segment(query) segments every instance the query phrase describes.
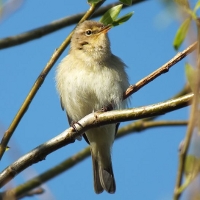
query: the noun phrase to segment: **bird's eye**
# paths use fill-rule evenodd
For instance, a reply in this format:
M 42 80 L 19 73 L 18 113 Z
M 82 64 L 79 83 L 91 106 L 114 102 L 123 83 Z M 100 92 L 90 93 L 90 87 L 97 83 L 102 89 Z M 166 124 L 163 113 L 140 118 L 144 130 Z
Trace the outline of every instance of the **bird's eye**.
M 93 32 L 89 29 L 87 30 L 86 30 L 85 34 L 86 36 L 90 36 L 92 33 Z

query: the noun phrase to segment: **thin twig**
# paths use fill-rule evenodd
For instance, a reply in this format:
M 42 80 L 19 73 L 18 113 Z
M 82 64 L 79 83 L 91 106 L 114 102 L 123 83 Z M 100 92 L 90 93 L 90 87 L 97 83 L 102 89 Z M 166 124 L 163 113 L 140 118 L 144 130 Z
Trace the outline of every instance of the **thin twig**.
M 55 51 L 47 64 L 40 74 L 23 103 L 16 115 L 11 123 L 9 127 L 4 134 L 4 135 L 1 142 L 0 149 L 0 159 L 1 159 L 6 149 L 8 143 L 13 133 L 24 115 L 28 108 L 32 100 L 36 94 L 40 87 L 44 81 L 47 75 L 59 57 L 68 45 L 70 42 L 71 37 L 72 35 L 72 31 L 71 33 L 64 41 L 59 48 Z M 94 12 L 105 0 L 101 1 L 100 2 L 100 3 L 92 5 L 89 10 L 88 10 L 80 21 L 79 23 L 80 23 L 89 18 Z
M 25 197 L 33 197 L 33 196 L 42 194 L 46 191 L 43 188 L 39 187 L 38 186 L 35 190 L 33 187 L 34 190 L 31 189 L 26 191 L 26 192 L 19 196 L 16 196 L 16 195 L 15 191 L 11 189 L 12 190 L 8 190 L 8 191 L 1 194 L 0 199 L 3 200 L 12 200 L 21 199 Z
M 17 35 L 4 38 L 0 39 L 0 49 L 2 49 L 18 45 L 28 42 L 32 40 L 40 38 L 48 34 L 49 34 L 73 24 L 77 24 L 82 17 L 84 16 L 85 12 L 77 14 L 75 14 L 75 15 L 54 21 L 51 23 L 47 25 L 42 26 Z M 122 3 L 119 2 L 115 2 L 117 3 L 112 3 L 99 9 L 93 14 L 92 18 L 94 18 L 102 15 L 108 10 L 114 6 L 115 6 Z M 146 0 L 134 0 L 132 3 L 132 5 L 145 1 Z M 124 4 L 123 8 L 127 8 L 129 6 L 125 6 Z
M 6 168 L 0 175 L 0 188 L 22 171 L 33 164 L 45 159 L 46 156 L 56 150 L 68 144 L 75 142 L 75 138 L 76 138 L 89 129 L 98 126 L 115 123 L 145 118 L 163 114 L 188 106 L 194 94 L 188 94 L 180 98 L 169 100 L 168 101 L 156 104 L 142 107 L 138 108 L 123 110 L 118 111 L 118 110 L 101 113 L 98 112 L 89 114 L 78 122 L 78 123 L 73 125 L 76 127 L 76 131 L 71 127 L 59 135 L 45 143 L 39 146 L 33 150 L 29 153 L 25 155 L 15 162 Z M 81 126 L 78 125 L 81 124 Z
M 194 128 L 197 122 L 199 109 L 198 106 L 199 106 L 199 102 L 200 82 L 200 43 L 198 43 L 197 68 L 196 74 L 194 76 L 194 80 L 195 84 L 193 89 L 194 93 L 194 96 L 192 104 L 191 109 L 190 117 L 188 127 L 184 141 L 184 142 L 180 151 L 179 156 L 179 164 L 177 174 L 176 183 L 174 193 L 174 200 L 178 200 L 180 197 L 182 193 L 180 189 L 183 178 L 185 162 L 187 154 L 191 139 Z M 200 41 L 200 25 L 199 27 L 197 23 L 198 35 L 198 41 Z
M 126 126 L 122 127 L 119 131 L 120 137 L 127 135 L 129 133 L 136 132 L 140 132 L 147 129 L 154 128 L 164 127 L 171 126 L 169 127 L 176 126 L 183 126 L 187 125 L 188 122 L 186 121 L 171 121 L 165 120 L 151 121 L 139 120 L 137 121 L 132 123 Z
M 159 76 L 169 71 L 170 68 L 181 60 L 196 49 L 197 45 L 197 42 L 195 42 L 183 51 L 178 53 L 177 55 L 165 64 L 158 69 L 141 80 L 134 85 L 132 85 L 128 88 L 124 94 L 124 99 L 128 98 L 131 95 L 147 84 L 152 81 Z
M 90 149 L 91 148 L 87 147 L 77 153 L 64 161 L 43 173 L 38 176 L 35 177 L 25 183 L 18 186 L 17 187 L 2 193 L 3 197 L 6 193 L 12 193 L 17 198 L 21 197 L 22 195 L 26 197 L 27 192 L 34 189 L 34 188 L 38 187 L 45 182 L 57 176 L 63 172 L 71 168 L 75 165 L 79 163 L 91 155 L 90 153 Z M 119 129 L 116 139 L 118 139 L 125 136 L 151 128 L 171 126 L 183 126 L 187 125 L 187 121 L 149 121 L 147 122 L 143 120 L 139 120 L 137 121 L 132 123 Z
M 41 185 L 51 179 L 65 171 L 71 168 L 75 165 L 86 159 L 86 158 L 90 156 L 90 149 L 91 148 L 87 147 L 86 148 L 80 151 L 76 154 L 67 159 L 54 167 L 51 168 L 45 172 L 37 176 L 30 180 L 25 183 L 18 186 L 17 187 L 2 193 L 0 196 L 5 196 L 5 194 L 10 193 L 15 194 L 13 195 L 17 198 L 21 198 L 21 196 L 26 196 L 23 194 L 25 194 L 29 191 L 40 186 Z

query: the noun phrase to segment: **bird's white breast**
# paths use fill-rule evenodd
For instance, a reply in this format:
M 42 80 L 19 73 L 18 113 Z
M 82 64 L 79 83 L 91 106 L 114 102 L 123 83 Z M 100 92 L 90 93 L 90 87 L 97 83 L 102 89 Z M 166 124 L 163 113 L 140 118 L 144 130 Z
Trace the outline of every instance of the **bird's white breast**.
M 105 61 L 107 62 L 100 63 L 88 60 L 83 62 L 82 59 L 76 59 L 70 54 L 62 60 L 57 70 L 56 78 L 57 84 L 57 88 L 61 96 L 63 105 L 69 116 L 73 121 L 77 121 L 86 115 L 94 111 L 99 110 L 104 106 L 112 104 L 115 109 L 125 108 L 126 102 L 122 100 L 123 93 L 127 88 L 129 86 L 127 76 L 124 70 L 124 63 L 120 61 L 117 57 L 113 55 L 112 59 Z

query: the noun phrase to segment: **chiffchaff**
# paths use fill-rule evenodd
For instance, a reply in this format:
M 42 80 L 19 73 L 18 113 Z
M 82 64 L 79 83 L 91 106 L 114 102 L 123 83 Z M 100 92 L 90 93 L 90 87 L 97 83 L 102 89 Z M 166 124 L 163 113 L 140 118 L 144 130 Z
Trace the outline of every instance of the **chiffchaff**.
M 106 32 L 110 29 L 110 26 L 104 26 L 102 23 L 93 21 L 85 21 L 78 26 L 75 30 L 71 40 L 71 48 L 68 55 L 62 60 L 57 69 L 56 79 L 57 85 L 57 89 L 60 95 L 62 108 L 66 110 L 69 121 L 70 124 L 79 120 L 92 112 L 100 110 L 109 106 L 113 109 L 122 109 L 126 107 L 127 102 L 123 100 L 123 93 L 129 85 L 128 79 L 125 70 L 125 64 L 117 57 L 111 53 L 109 40 Z M 104 189 L 109 193 L 114 193 L 116 190 L 116 186 L 112 167 L 111 156 L 111 150 L 115 137 L 118 125 L 116 124 L 111 124 L 87 130 L 84 137 L 90 145 L 93 165 L 94 187 L 96 193 L 101 193 Z

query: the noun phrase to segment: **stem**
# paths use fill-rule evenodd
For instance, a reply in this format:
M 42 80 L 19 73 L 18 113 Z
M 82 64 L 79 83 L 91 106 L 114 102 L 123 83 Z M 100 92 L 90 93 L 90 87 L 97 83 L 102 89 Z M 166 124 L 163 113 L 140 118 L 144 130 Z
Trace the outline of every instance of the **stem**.
M 198 119 L 198 114 L 199 108 L 198 110 L 199 100 L 200 82 L 200 44 L 198 41 L 197 59 L 197 70 L 194 76 L 195 83 L 194 88 L 194 97 L 192 103 L 190 117 L 188 127 L 184 141 L 184 144 L 179 154 L 179 163 L 176 182 L 174 193 L 174 200 L 179 200 L 182 193 L 179 192 L 180 190 L 184 172 L 184 167 L 186 158 L 190 143 L 193 131 L 194 131 L 194 128 Z M 198 40 L 199 42 L 200 40 L 200 27 L 198 23 L 197 22 L 198 36 Z
M 146 85 L 150 82 L 152 81 L 159 76 L 169 71 L 170 68 L 181 60 L 196 49 L 197 45 L 197 42 L 195 42 L 183 51 L 178 53 L 177 55 L 165 64 L 155 71 L 144 78 L 142 79 L 134 85 L 132 85 L 128 88 L 124 94 L 124 99 L 128 98 L 131 95 L 137 91 L 142 87 Z
M 70 34 L 64 41 L 56 51 L 55 51 L 47 64 L 40 74 L 23 103 L 16 115 L 11 123 L 9 127 L 4 134 L 4 135 L 1 142 L 0 149 L 0 161 L 6 149 L 8 143 L 18 125 L 28 108 L 36 94 L 39 89 L 44 81 L 47 75 L 52 68 L 55 63 L 66 48 L 69 45 L 71 37 L 73 32 L 70 33 Z M 94 12 L 105 0 L 104 0 L 99 3 L 95 4 L 92 5 L 80 21 L 79 23 L 89 18 Z

